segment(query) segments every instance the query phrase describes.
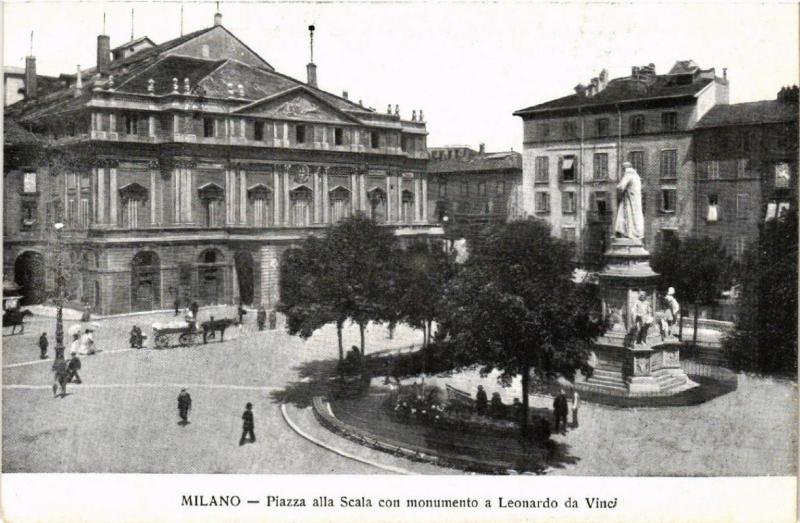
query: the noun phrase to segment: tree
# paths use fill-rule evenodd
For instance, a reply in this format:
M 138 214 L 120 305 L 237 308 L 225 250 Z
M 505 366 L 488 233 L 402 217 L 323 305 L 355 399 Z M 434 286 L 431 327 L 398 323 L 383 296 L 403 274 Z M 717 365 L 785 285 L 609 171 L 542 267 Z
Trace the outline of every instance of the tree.
M 766 222 L 761 228 L 758 241 L 747 250 L 739 274 L 739 293 L 738 316 L 734 332 L 723 341 L 729 361 L 735 368 L 759 372 L 795 374 L 797 369 L 797 340 L 798 230 L 798 219 L 796 211 L 777 219 Z
M 713 303 L 724 288 L 730 284 L 733 263 L 720 240 L 707 238 L 688 238 L 684 240 L 674 238 L 665 242 L 652 258 L 651 264 L 654 270 L 662 275 L 663 285 L 674 287 L 679 301 L 692 304 L 694 310 L 693 335 L 692 346 L 696 346 L 700 305 Z M 681 321 L 685 308 L 681 307 Z
M 444 246 L 440 242 L 432 243 L 422 240 L 418 240 L 409 244 L 398 259 L 397 275 L 396 306 L 397 319 L 415 328 L 423 330 L 424 336 L 423 346 L 427 346 L 430 342 L 432 323 L 438 319 L 442 296 L 446 284 L 455 272 L 454 253 L 445 251 Z
M 484 238 L 474 237 L 470 245 L 470 257 L 446 289 L 444 313 L 455 352 L 454 358 L 460 365 L 481 364 L 483 374 L 497 368 L 505 380 L 521 374 L 524 410 L 528 413 L 531 371 L 540 377 L 552 372 L 560 372 L 572 379 L 577 368 L 588 372 L 588 347 L 604 331 L 597 311 L 598 303 L 592 299 L 592 290 L 572 282 L 572 261 L 574 245 L 551 237 L 549 225 L 542 221 L 530 219 L 492 226 Z M 528 419 L 524 415 L 521 426 L 522 435 L 527 435 Z

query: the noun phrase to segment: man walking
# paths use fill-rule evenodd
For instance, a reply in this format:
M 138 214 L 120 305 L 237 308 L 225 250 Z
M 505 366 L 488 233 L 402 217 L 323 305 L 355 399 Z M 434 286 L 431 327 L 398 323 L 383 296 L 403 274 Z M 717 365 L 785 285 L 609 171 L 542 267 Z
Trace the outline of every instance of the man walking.
M 242 435 L 240 439 L 239 445 L 242 446 L 245 442 L 247 435 L 251 443 L 255 443 L 254 426 L 254 419 L 252 411 L 252 403 L 246 403 L 246 409 L 242 415 L 243 425 L 243 430 Z
M 478 385 L 478 390 L 476 394 L 476 410 L 478 415 L 483 415 L 486 413 L 488 400 L 487 395 L 482 385 Z
M 559 432 L 559 428 L 561 425 L 561 432 L 563 435 L 566 431 L 567 417 L 568 408 L 567 399 L 562 389 L 554 400 L 553 406 L 554 410 L 555 432 Z
M 262 305 L 260 305 L 257 312 L 257 325 L 259 331 L 263 331 L 266 321 L 266 311 Z
M 178 404 L 179 415 L 181 419 L 180 425 L 184 425 L 188 424 L 188 412 L 191 408 L 191 398 L 189 394 L 183 387 L 177 398 Z
M 72 350 L 71 353 L 71 358 L 67 364 L 67 382 L 71 383 L 74 380 L 75 383 L 79 384 L 83 383 L 78 373 L 81 368 L 81 362 L 78 356 L 76 351 Z
M 68 371 L 66 362 L 63 357 L 55 359 L 52 369 L 54 373 L 54 382 L 52 387 L 54 399 L 57 395 L 57 391 L 60 387 L 62 399 L 66 394 L 66 387 Z
M 47 351 L 49 344 L 47 337 L 45 332 L 43 332 L 39 339 L 38 343 L 40 350 L 40 359 L 47 359 Z
M 243 321 L 243 317 L 247 314 L 247 311 L 244 309 L 243 304 L 240 299 L 240 301 L 237 312 L 239 325 L 240 323 L 241 325 Z

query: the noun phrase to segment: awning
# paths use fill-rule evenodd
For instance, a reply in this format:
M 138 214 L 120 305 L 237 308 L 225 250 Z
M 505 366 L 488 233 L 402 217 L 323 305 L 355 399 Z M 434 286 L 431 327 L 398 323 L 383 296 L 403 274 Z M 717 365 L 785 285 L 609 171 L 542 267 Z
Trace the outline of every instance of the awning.
M 570 169 L 573 167 L 574 159 L 572 158 L 564 158 L 563 161 L 562 166 L 562 170 L 565 170 Z

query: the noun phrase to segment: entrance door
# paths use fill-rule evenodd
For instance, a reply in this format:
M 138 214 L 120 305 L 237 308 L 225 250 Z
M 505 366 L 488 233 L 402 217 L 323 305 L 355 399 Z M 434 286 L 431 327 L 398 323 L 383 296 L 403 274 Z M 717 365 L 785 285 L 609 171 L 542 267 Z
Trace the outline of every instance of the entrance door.
M 199 275 L 200 277 L 200 299 L 203 305 L 211 305 L 220 303 L 222 294 L 222 270 L 217 267 L 210 267 L 208 268 L 202 268 Z
M 20 287 L 20 291 L 22 295 L 21 305 L 28 305 L 41 303 L 45 297 L 45 264 L 42 254 L 32 251 L 25 251 L 17 257 L 14 267 L 14 277 L 15 281 Z

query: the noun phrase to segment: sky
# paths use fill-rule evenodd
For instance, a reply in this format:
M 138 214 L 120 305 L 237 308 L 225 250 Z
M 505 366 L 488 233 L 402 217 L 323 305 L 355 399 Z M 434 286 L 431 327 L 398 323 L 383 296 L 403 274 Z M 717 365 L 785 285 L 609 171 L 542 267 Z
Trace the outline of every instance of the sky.
M 304 81 L 309 58 L 307 26 L 316 25 L 314 51 L 320 88 L 338 94 L 347 89 L 351 99 L 385 112 L 387 104 L 399 105 L 404 118 L 410 118 L 412 109 L 424 109 L 429 134 L 427 146 L 466 145 L 476 148 L 483 142 L 488 150 L 522 150 L 522 123 L 513 111 L 572 93 L 574 85 L 587 81 L 605 67 L 611 78 L 629 75 L 631 66 L 654 63 L 658 73 L 666 73 L 676 60 L 692 59 L 703 68 L 715 67 L 719 76 L 727 67 L 732 103 L 774 98 L 781 86 L 798 83 L 798 5 L 789 3 L 611 3 L 413 2 L 293 2 L 219 2 L 224 25 L 281 72 Z M 97 35 L 102 31 L 104 14 L 112 48 L 130 40 L 132 7 L 134 37 L 147 36 L 159 43 L 180 35 L 182 5 L 184 33 L 212 25 L 216 2 L 13 2 L 3 3 L 3 63 L 22 67 L 30 45 L 30 31 L 34 31 L 33 49 L 39 74 L 56 75 L 95 65 Z

